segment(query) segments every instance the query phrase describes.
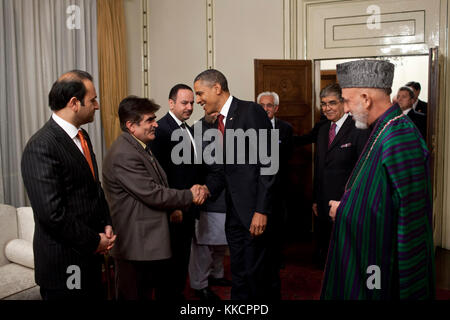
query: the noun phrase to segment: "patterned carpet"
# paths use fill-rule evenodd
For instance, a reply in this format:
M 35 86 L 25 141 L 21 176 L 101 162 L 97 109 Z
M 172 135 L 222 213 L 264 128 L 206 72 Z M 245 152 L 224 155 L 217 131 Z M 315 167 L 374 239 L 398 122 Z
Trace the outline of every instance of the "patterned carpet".
M 320 296 L 320 291 L 323 272 L 315 267 L 312 261 L 312 244 L 309 242 L 302 242 L 288 245 L 284 251 L 285 261 L 285 268 L 281 270 L 280 275 L 282 283 L 282 300 L 318 300 Z M 213 291 L 220 296 L 222 300 L 230 300 L 230 287 L 212 287 Z M 450 290 L 439 288 L 437 290 L 437 300 L 450 300 Z M 198 300 L 195 296 L 193 290 L 189 288 L 189 283 L 184 294 L 188 300 Z M 225 257 L 225 277 L 231 280 L 231 275 L 229 267 L 229 257 Z

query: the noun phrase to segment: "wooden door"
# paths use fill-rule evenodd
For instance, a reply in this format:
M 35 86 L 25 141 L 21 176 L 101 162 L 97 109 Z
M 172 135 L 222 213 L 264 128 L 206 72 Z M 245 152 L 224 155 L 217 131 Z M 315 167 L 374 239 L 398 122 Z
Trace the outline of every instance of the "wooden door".
M 437 113 L 439 102 L 439 61 L 438 48 L 430 48 L 429 59 L 429 67 L 428 90 L 427 122 L 427 145 L 430 151 L 430 175 L 433 188 L 434 184 L 434 171 L 436 151 L 436 133 Z
M 258 94 L 265 91 L 274 91 L 280 96 L 279 112 L 275 116 L 288 122 L 293 126 L 294 134 L 301 135 L 308 133 L 312 128 L 313 106 L 313 94 L 312 61 L 302 60 L 255 60 L 255 101 Z M 294 147 L 293 155 L 289 162 L 289 182 L 287 200 L 289 235 L 296 238 L 309 235 L 311 227 L 312 183 L 312 170 L 313 158 L 311 145 Z

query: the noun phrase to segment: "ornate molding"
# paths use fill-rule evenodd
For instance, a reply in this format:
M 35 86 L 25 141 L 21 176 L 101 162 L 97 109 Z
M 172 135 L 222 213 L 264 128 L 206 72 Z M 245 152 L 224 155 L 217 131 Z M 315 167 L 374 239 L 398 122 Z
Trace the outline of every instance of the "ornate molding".
M 214 0 L 206 0 L 206 15 L 207 27 L 206 31 L 207 39 L 207 69 L 211 69 L 215 67 L 214 54 Z
M 149 61 L 150 56 L 148 34 L 149 36 L 149 0 L 142 0 L 141 6 L 142 16 L 142 91 L 144 97 L 149 98 L 150 96 L 150 76 L 149 74 L 150 70 Z

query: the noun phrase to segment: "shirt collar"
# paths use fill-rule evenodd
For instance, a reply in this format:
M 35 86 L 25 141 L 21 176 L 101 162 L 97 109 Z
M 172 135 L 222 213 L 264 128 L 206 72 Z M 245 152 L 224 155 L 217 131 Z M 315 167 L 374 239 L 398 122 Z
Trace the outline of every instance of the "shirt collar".
M 415 110 L 418 104 L 419 100 L 418 98 L 414 103 L 412 107 L 414 110 Z
M 226 120 L 233 98 L 231 95 L 229 97 L 223 106 L 220 112 L 224 117 Z
M 348 116 L 348 113 L 345 113 L 339 120 L 335 122 L 336 126 L 339 128 L 341 128 L 343 124 L 346 120 Z
M 63 119 L 54 113 L 52 115 L 52 119 L 68 134 L 71 139 L 73 139 L 77 136 L 79 129 L 74 126 L 74 125 Z
M 183 122 L 178 119 L 172 112 L 172 111 L 169 110 L 169 113 L 176 122 L 178 126 L 182 126 L 181 125 Z
M 404 115 L 407 115 L 409 113 L 412 108 L 409 108 L 407 109 L 403 111 L 402 111 Z
M 274 127 L 275 129 L 275 117 L 274 117 L 270 120 L 272 124 L 273 129 Z
M 146 149 L 147 145 L 139 139 L 132 134 L 130 133 L 131 136 L 137 141 L 138 141 L 141 146 L 145 149 Z

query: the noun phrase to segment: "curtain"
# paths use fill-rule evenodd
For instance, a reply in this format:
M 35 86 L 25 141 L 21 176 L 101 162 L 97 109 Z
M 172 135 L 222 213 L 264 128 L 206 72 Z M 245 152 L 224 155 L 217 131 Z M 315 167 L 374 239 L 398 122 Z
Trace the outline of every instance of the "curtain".
M 102 115 L 106 146 L 108 148 L 121 133 L 120 124 L 117 111 L 120 101 L 127 96 L 128 90 L 128 83 L 125 34 L 126 34 L 123 0 L 98 0 L 97 6 L 98 10 L 98 48 L 99 52 L 100 92 Z
M 27 205 L 28 203 L 20 172 L 20 163 L 22 152 L 28 140 L 51 117 L 51 111 L 48 105 L 48 94 L 52 85 L 62 73 L 74 69 L 86 70 L 93 75 L 95 85 L 98 91 L 97 23 L 96 0 L 1 0 L 0 5 L 0 43 L 4 44 L 0 48 L 0 177 L 3 183 L 3 202 L 17 207 Z M 101 161 L 105 149 L 99 112 L 97 112 L 93 123 L 85 126 L 92 140 L 100 171 L 101 171 Z

